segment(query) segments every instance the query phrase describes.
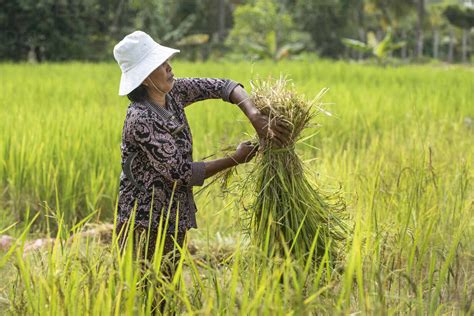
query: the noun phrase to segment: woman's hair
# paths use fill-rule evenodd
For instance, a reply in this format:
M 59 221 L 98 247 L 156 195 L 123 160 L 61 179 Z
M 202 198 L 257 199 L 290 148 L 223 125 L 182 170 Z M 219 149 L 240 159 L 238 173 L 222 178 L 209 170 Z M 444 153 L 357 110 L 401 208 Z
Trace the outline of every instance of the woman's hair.
M 148 96 L 148 94 L 145 86 L 141 84 L 141 85 L 136 88 L 131 92 L 127 95 L 128 99 L 133 102 L 141 102 L 145 100 Z

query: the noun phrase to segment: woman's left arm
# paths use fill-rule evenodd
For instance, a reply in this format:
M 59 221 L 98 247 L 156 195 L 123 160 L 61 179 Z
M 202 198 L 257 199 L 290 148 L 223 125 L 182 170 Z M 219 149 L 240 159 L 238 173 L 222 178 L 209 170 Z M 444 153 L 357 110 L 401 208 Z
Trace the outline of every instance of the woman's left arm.
M 221 99 L 229 103 L 229 97 L 234 88 L 241 85 L 241 84 L 232 80 L 217 78 L 177 78 L 173 88 L 170 93 L 179 103 L 183 108 L 188 106 L 193 103 L 209 99 Z
M 282 146 L 288 142 L 292 131 L 282 122 L 277 120 L 273 120 L 269 122 L 268 118 L 260 113 L 241 84 L 232 80 L 216 78 L 178 78 L 176 81 L 172 91 L 173 96 L 178 100 L 183 108 L 195 102 L 208 99 L 219 99 L 232 103 L 237 104 L 248 118 L 255 129 L 260 139 L 271 138 L 277 146 Z

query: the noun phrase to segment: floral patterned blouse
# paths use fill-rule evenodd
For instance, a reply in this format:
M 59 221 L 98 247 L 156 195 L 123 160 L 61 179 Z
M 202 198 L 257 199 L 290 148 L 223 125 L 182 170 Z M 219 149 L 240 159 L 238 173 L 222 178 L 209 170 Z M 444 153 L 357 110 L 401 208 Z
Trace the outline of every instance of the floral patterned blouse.
M 197 227 L 195 213 L 197 211 L 192 190 L 192 186 L 200 186 L 204 183 L 205 173 L 204 162 L 193 162 L 192 153 L 192 134 L 184 110 L 186 106 L 201 100 L 221 98 L 225 101 L 230 102 L 229 98 L 232 91 L 239 83 L 231 80 L 208 78 L 180 78 L 175 80 L 173 88 L 166 96 L 166 106 L 162 107 L 148 101 L 131 103 L 128 108 L 123 128 L 121 148 L 122 164 L 122 171 L 120 178 L 117 224 L 124 224 L 131 216 L 133 210 L 136 204 L 135 226 L 158 228 L 162 215 L 164 221 L 168 215 L 168 232 L 174 233 L 176 229 L 180 232 Z

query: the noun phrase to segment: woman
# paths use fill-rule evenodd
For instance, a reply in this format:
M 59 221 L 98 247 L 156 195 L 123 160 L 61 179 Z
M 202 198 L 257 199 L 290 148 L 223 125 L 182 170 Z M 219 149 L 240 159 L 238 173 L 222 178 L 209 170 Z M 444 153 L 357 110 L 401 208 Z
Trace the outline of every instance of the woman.
M 195 218 L 196 208 L 192 191 L 192 186 L 201 186 L 205 179 L 225 169 L 251 160 L 257 149 L 248 142 L 241 143 L 233 155 L 212 161 L 192 162 L 192 135 L 185 115 L 184 108 L 194 102 L 206 99 L 219 98 L 238 105 L 248 118 L 261 138 L 272 137 L 277 145 L 281 145 L 289 139 L 289 131 L 280 123 L 275 122 L 269 127 L 267 120 L 256 108 L 241 85 L 231 80 L 207 78 L 175 78 L 169 60 L 178 50 L 159 45 L 147 34 L 141 31 L 135 31 L 127 36 L 114 47 L 114 56 L 122 71 L 119 95 L 127 95 L 132 102 L 128 108 L 123 128 L 121 149 L 123 171 L 120 177 L 120 189 L 118 205 L 117 229 L 118 233 L 127 225 L 136 206 L 134 221 L 135 237 L 149 233 L 150 238 L 142 256 L 151 260 L 155 251 L 155 239 L 159 232 L 160 220 L 166 224 L 163 254 L 167 254 L 174 250 L 174 241 L 182 247 L 188 229 L 197 227 Z

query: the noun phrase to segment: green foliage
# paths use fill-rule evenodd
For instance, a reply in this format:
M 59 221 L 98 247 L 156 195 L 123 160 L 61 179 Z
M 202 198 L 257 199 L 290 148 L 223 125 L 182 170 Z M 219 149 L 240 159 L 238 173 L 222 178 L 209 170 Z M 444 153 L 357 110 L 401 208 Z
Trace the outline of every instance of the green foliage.
M 115 31 L 117 27 L 119 10 L 115 7 L 121 8 L 120 0 L 105 1 L 85 0 L 72 2 L 41 0 L 25 0 L 23 1 L 8 1 L 0 12 L 1 43 L 0 48 L 0 58 L 14 60 L 35 59 L 39 61 L 46 60 L 56 61 L 82 59 L 89 60 L 99 60 L 104 58 L 104 51 L 107 51 L 107 58 L 111 57 L 109 49 L 114 40 Z M 129 11 L 123 10 L 127 13 L 134 13 Z M 120 18 L 126 21 L 126 17 Z
M 382 41 L 378 42 L 373 32 L 369 32 L 367 35 L 367 44 L 357 40 L 344 38 L 342 42 L 347 46 L 365 53 L 369 53 L 376 58 L 379 63 L 385 63 L 391 52 L 392 52 L 406 45 L 406 42 L 400 42 L 394 43 L 392 37 L 392 33 L 391 29 L 388 29 L 387 33 Z
M 181 1 L 162 0 L 164 1 L 151 1 L 143 2 L 140 13 L 136 18 L 135 24 L 138 29 L 142 29 L 147 32 L 158 41 L 163 44 L 166 45 L 174 46 L 176 42 L 180 40 L 188 34 L 195 25 L 197 18 L 196 14 L 192 12 L 196 5 L 191 5 L 191 10 L 187 10 L 181 11 Z
M 343 0 L 325 1 L 303 0 L 296 0 L 291 8 L 295 20 L 302 29 L 310 34 L 315 51 L 321 56 L 335 58 L 343 57 L 344 51 L 344 47 L 338 39 L 348 34 L 356 35 L 358 25 L 363 4 L 363 0 Z
M 415 13 L 415 1 L 411 0 L 399 0 L 395 1 L 385 0 L 364 0 L 365 6 L 365 10 L 372 16 L 377 19 L 372 22 L 377 24 L 384 29 L 391 27 L 395 28 L 399 28 L 410 27 L 409 25 L 404 25 L 409 17 Z
M 400 54 L 407 60 L 412 51 L 424 43 L 424 54 L 432 53 L 429 43 L 434 42 L 435 57 L 452 56 L 463 45 L 464 60 L 468 59 L 471 52 L 466 47 L 472 35 L 465 33 L 462 41 L 454 37 L 461 37 L 445 26 L 449 22 L 453 26 L 467 30 L 473 23 L 473 10 L 466 6 L 462 7 L 457 0 L 394 0 L 250 0 L 246 1 L 228 0 L 81 0 L 75 1 L 23 0 L 19 1 L 3 1 L 0 16 L 0 60 L 23 61 L 112 60 L 112 47 L 128 33 L 140 28 L 165 45 L 181 48 L 181 57 L 190 60 L 203 60 L 233 56 L 239 58 L 246 57 L 280 60 L 310 51 L 324 57 L 335 58 L 361 57 L 348 49 L 339 39 L 350 38 L 365 42 L 367 32 L 374 32 L 377 36 L 391 27 L 395 38 L 405 40 L 407 44 Z M 449 35 L 450 46 L 438 46 L 439 39 Z M 443 19 L 439 9 L 446 12 Z
M 443 16 L 453 25 L 456 27 L 464 29 L 469 29 L 474 27 L 474 9 L 468 8 L 467 7 L 463 9 L 459 6 L 455 5 L 450 5 L 445 8 L 443 12 Z
M 235 21 L 226 43 L 235 52 L 256 58 L 270 58 L 276 60 L 280 60 L 302 51 L 308 44 L 308 37 L 303 33 L 298 31 L 290 14 L 281 7 L 280 8 L 274 0 L 257 0 L 252 3 L 240 6 L 235 10 L 234 17 Z
M 146 31 L 163 44 L 174 46 L 178 43 L 183 43 L 183 47 L 206 45 L 209 40 L 203 41 L 204 37 L 211 38 L 218 28 L 209 21 L 216 21 L 218 14 L 229 14 L 228 4 L 221 13 L 213 9 L 215 0 L 192 1 L 188 0 L 173 1 L 169 0 L 154 1 L 150 0 L 139 1 L 127 0 L 83 0 L 70 2 L 42 0 L 37 1 L 25 0 L 23 1 L 10 1 L 2 5 L 0 13 L 0 59 L 19 60 L 35 59 L 39 61 L 74 60 L 112 60 L 111 52 L 114 45 L 128 33 L 137 29 Z M 192 58 L 195 49 L 183 50 L 183 56 Z M 223 27 L 230 27 L 229 22 Z M 195 36 L 200 36 L 197 42 Z

